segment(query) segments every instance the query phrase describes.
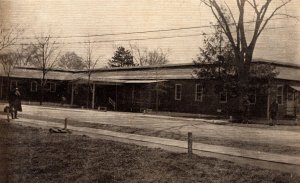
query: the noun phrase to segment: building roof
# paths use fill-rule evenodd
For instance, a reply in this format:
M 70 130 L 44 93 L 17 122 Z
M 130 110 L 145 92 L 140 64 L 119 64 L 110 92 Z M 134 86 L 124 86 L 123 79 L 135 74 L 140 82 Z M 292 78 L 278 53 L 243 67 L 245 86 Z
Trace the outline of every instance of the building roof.
M 127 80 L 132 80 L 137 79 L 146 80 L 146 79 L 150 80 L 157 79 L 163 80 L 184 79 L 195 79 L 196 77 L 195 72 L 196 68 L 194 63 L 188 63 L 184 64 L 177 64 L 157 66 L 134 67 L 124 68 L 112 68 L 100 69 L 93 71 L 92 78 L 112 79 Z M 268 63 L 276 66 L 276 70 L 280 73 L 275 77 L 278 79 L 300 81 L 300 65 L 269 60 L 257 59 L 252 62 L 258 64 L 264 64 Z
M 96 69 L 92 71 L 91 80 L 97 82 L 103 82 L 123 80 L 134 80 L 138 82 L 137 80 L 149 80 L 149 82 L 152 80 L 163 80 L 186 79 L 195 79 L 196 77 L 194 71 L 196 68 L 194 63 L 188 63 L 184 64 L 173 64 L 158 66 L 129 67 L 121 68 L 108 68 Z M 258 64 L 269 63 L 276 66 L 276 70 L 280 73 L 276 78 L 286 80 L 300 81 L 300 65 L 286 63 L 275 61 L 261 59 L 257 59 L 252 62 Z M 87 79 L 87 75 L 85 71 L 76 71 L 56 70 L 52 70 L 47 73 L 47 79 L 56 80 L 70 80 Z M 40 79 L 42 75 L 41 70 L 34 68 L 17 68 L 11 75 L 12 77 L 23 78 L 29 78 Z M 3 72 L 0 72 L 0 76 L 5 76 Z
M 124 70 L 113 70 L 115 71 L 110 70 L 109 72 L 105 71 L 97 72 L 92 73 L 92 78 L 112 79 L 127 80 L 138 80 L 136 79 L 143 80 L 153 80 L 158 79 L 162 80 L 183 79 L 192 79 L 193 77 L 193 73 L 194 67 L 176 67 L 172 68 L 164 67 L 159 67 L 161 68 L 149 69 L 144 69 Z
M 40 69 L 32 68 L 18 67 L 20 68 L 17 68 L 11 72 L 10 76 L 16 78 L 25 78 L 34 79 L 38 79 L 42 78 L 42 72 Z M 52 70 L 47 73 L 46 78 L 52 80 L 72 80 L 76 78 L 75 76 L 74 78 L 74 72 L 70 71 L 56 70 Z M 5 74 L 2 70 L 0 73 L 0 76 L 5 76 Z
M 276 66 L 276 70 L 280 73 L 275 77 L 278 79 L 289 80 L 296 81 L 300 81 L 300 68 L 290 67 Z
M 259 64 L 259 63 L 266 64 L 266 63 L 274 65 L 276 68 L 276 72 L 277 70 L 279 74 L 275 77 L 278 79 L 296 81 L 300 81 L 300 66 L 299 64 L 287 63 L 271 60 L 261 59 L 257 59 L 252 62 Z

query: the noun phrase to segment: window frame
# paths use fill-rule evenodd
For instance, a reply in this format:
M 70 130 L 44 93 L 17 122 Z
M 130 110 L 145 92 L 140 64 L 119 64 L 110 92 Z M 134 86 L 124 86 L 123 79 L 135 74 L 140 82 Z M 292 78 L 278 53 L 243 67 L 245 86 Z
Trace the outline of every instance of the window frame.
M 292 88 L 288 87 L 287 86 L 286 99 L 288 102 L 293 101 L 295 101 L 295 95 Z M 290 101 L 290 97 L 289 94 L 293 94 L 291 95 L 292 99 Z
M 204 101 L 203 100 L 203 91 L 204 89 L 202 84 L 196 84 L 195 87 L 195 101 L 200 102 Z M 199 87 L 198 89 L 199 85 L 201 90 L 199 91 L 198 92 Z M 200 98 L 199 99 L 198 94 L 200 94 Z
M 277 85 L 276 96 L 276 100 L 278 105 L 283 105 L 284 90 L 284 86 L 282 85 Z M 282 88 L 281 91 L 281 95 L 279 95 L 278 90 L 278 88 L 282 87 L 280 88 Z M 278 99 L 278 96 L 281 96 L 281 100 L 279 103 Z
M 250 88 L 254 90 L 254 102 L 251 102 L 249 95 L 249 91 L 248 93 L 248 97 L 250 104 L 256 104 L 257 98 L 257 93 L 256 88 Z
M 49 82 L 49 91 L 53 93 L 56 92 L 56 83 L 52 82 Z M 53 86 L 55 87 L 52 87 Z M 52 89 L 53 88 L 55 89 Z
M 175 98 L 174 96 L 175 100 L 180 101 L 182 98 L 182 84 L 175 84 Z M 178 87 L 180 87 L 180 94 L 178 99 L 177 97 L 177 93 L 178 95 L 177 90 Z
M 221 91 L 223 92 L 219 92 L 219 103 L 227 103 L 228 101 L 228 92 L 226 91 Z M 226 100 L 225 101 L 220 99 L 223 98 L 221 96 L 222 94 L 226 94 L 225 95 Z
M 31 85 L 30 90 L 32 92 L 37 92 L 38 84 L 36 81 L 31 81 Z M 33 84 L 35 84 L 35 88 L 33 91 Z
M 18 81 L 16 80 L 11 80 L 10 83 L 10 90 L 13 90 L 14 89 L 13 86 L 18 87 Z M 14 83 L 14 84 L 13 85 L 13 83 Z

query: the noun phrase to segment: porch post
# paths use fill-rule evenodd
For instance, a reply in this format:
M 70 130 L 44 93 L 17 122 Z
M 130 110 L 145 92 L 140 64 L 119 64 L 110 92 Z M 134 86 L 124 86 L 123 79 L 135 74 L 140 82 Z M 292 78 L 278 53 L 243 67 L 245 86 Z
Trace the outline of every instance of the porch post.
M 94 109 L 95 105 L 95 83 L 93 83 L 92 94 L 92 109 Z
M 3 92 L 3 77 L 1 77 L 1 84 L 0 93 L 0 97 L 2 100 Z
M 115 110 L 117 110 L 117 99 L 118 93 L 117 95 L 118 90 L 117 85 L 117 81 L 115 84 Z
M 71 87 L 71 105 L 73 105 L 74 101 L 74 85 L 72 82 Z
M 269 85 L 267 92 L 268 93 L 267 96 L 268 94 L 267 99 L 267 120 L 271 119 L 270 118 L 270 87 Z
M 272 84 L 269 78 L 268 80 L 267 87 L 268 85 L 267 92 L 267 109 L 266 114 L 267 120 L 270 120 L 270 108 L 271 96 L 271 92 Z

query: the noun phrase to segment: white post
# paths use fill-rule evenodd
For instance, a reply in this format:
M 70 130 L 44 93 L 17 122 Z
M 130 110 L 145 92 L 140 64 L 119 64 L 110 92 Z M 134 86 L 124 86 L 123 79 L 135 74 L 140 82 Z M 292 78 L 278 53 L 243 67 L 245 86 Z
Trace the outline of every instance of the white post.
M 74 84 L 72 84 L 71 87 L 71 105 L 73 105 L 74 101 Z
M 94 109 L 95 103 L 95 83 L 93 83 L 92 96 L 92 109 Z

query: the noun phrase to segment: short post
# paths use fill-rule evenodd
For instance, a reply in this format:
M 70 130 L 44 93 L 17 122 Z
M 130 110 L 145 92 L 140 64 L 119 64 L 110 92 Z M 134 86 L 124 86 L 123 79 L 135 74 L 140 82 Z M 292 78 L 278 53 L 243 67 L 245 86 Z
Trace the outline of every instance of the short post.
M 67 129 L 68 118 L 65 118 L 64 129 Z
M 7 115 L 7 121 L 10 122 L 10 115 L 9 110 L 6 111 Z
M 192 155 L 192 133 L 190 132 L 188 132 L 188 155 L 191 159 Z

